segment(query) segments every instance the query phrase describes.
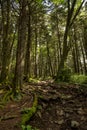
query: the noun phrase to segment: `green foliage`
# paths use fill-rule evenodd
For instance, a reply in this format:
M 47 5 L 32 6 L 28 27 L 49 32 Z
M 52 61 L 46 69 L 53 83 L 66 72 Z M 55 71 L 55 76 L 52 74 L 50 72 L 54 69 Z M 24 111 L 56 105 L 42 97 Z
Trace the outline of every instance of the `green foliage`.
M 64 3 L 64 0 L 52 0 L 53 3 L 58 4 Z
M 42 3 L 43 0 L 36 0 L 36 2 L 41 3 Z
M 32 126 L 30 125 L 22 125 L 22 130 L 39 130 L 36 128 L 32 128 Z
M 19 3 L 19 0 L 16 0 L 17 3 Z
M 39 80 L 31 78 L 29 78 L 29 82 L 38 83 Z
M 52 2 L 56 4 L 63 3 L 65 1 L 63 0 L 51 0 Z M 40 3 L 44 1 L 45 0 L 35 0 L 39 3 Z
M 71 78 L 71 82 L 81 84 L 87 84 L 87 76 L 83 75 L 72 75 Z
M 71 69 L 69 68 L 65 68 L 63 69 L 62 69 L 58 76 L 58 81 L 67 82 L 69 82 L 71 77 Z

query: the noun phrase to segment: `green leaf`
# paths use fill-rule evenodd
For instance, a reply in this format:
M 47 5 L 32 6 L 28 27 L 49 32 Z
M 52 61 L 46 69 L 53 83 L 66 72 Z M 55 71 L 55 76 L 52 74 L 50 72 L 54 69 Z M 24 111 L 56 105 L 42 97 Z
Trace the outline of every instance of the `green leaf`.
M 22 127 L 22 130 L 25 130 L 26 126 L 24 125 L 20 126 Z
M 27 126 L 27 130 L 32 130 L 32 126 L 28 125 Z
M 16 0 L 17 3 L 19 3 L 19 0 Z
M 36 0 L 36 2 L 41 3 L 44 1 L 42 0 Z
M 60 4 L 64 3 L 64 0 L 53 0 L 51 1 L 55 4 Z

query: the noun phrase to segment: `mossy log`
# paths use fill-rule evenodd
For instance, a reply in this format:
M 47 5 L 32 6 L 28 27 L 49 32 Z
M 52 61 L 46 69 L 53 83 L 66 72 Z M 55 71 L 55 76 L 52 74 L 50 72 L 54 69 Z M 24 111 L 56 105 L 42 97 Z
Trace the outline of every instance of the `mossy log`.
M 36 94 L 34 95 L 34 99 L 33 106 L 29 109 L 30 110 L 26 112 L 28 113 L 24 113 L 22 117 L 22 122 L 21 123 L 22 125 L 26 125 L 27 123 L 36 112 L 38 103 L 38 98 Z

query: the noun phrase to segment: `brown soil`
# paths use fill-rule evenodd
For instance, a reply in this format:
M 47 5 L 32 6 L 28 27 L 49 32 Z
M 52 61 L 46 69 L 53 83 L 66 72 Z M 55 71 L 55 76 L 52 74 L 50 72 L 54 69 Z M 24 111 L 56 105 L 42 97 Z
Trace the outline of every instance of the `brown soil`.
M 0 130 L 21 130 L 21 115 L 22 117 L 21 110 L 24 108 L 31 107 L 33 102 L 33 92 L 35 92 L 38 96 L 38 106 L 36 114 L 32 117 L 28 124 L 29 125 L 33 126 L 33 128 L 37 128 L 40 130 L 87 130 L 87 87 L 84 89 L 77 85 L 67 84 L 57 84 L 50 82 L 46 82 L 45 81 L 41 82 L 32 84 L 27 84 L 24 86 L 23 93 L 25 93 L 24 97 L 19 101 L 10 101 L 6 104 L 4 108 L 0 109 L 0 120 L 1 118 L 0 125 Z

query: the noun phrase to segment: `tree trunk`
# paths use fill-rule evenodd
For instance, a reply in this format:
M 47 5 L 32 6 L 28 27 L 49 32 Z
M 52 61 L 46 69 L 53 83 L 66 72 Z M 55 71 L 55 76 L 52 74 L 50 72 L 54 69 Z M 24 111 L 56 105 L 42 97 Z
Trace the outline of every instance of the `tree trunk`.
M 67 39 L 69 30 L 68 25 L 69 24 L 67 24 L 64 36 L 63 45 L 63 52 L 61 56 L 60 63 L 59 63 L 57 75 L 55 80 L 57 80 L 62 70 L 63 68 L 64 70 L 64 64 L 66 60 L 68 55 L 69 49 L 67 45 Z
M 35 60 L 34 73 L 36 79 L 37 77 L 37 21 L 36 21 L 35 34 Z
M 86 56 L 87 59 L 87 25 L 85 25 L 84 28 L 84 48 Z
M 75 47 L 73 45 L 72 54 L 74 67 L 74 73 L 77 73 L 77 66 L 76 61 L 77 63 L 76 58 Z
M 6 2 L 2 1 L 1 5 L 2 13 L 2 29 L 3 33 L 2 36 L 3 34 L 2 48 L 2 62 L 1 77 L 1 82 L 3 82 L 7 80 L 8 79 L 8 75 L 10 60 L 10 55 L 11 57 L 10 52 L 10 36 L 9 38 L 10 32 L 10 0 L 4 1 Z
M 20 90 L 22 88 L 23 82 L 23 66 L 24 52 L 25 45 L 26 39 L 26 23 L 27 25 L 26 21 L 27 15 L 26 8 L 26 4 L 25 0 L 21 0 L 20 3 L 20 13 L 18 21 L 18 39 L 17 48 L 16 57 L 16 61 L 15 72 L 13 82 L 13 92 L 15 93 L 17 88 L 18 89 Z
M 83 58 L 84 70 L 85 76 L 87 74 L 87 70 L 86 61 L 84 50 L 83 44 L 81 40 L 80 43 L 82 54 Z
M 50 76 L 54 77 L 53 76 L 53 70 L 51 60 L 49 49 L 49 47 L 48 38 L 46 42 L 47 53 L 47 57 L 48 61 L 47 59 L 48 63 L 48 64 L 50 72 Z
M 31 9 L 29 8 L 31 8 L 29 4 L 28 6 L 28 35 L 26 48 L 25 61 L 25 65 L 24 69 L 25 67 L 24 72 L 26 82 L 28 79 L 29 81 L 30 75 L 30 57 L 31 43 Z

